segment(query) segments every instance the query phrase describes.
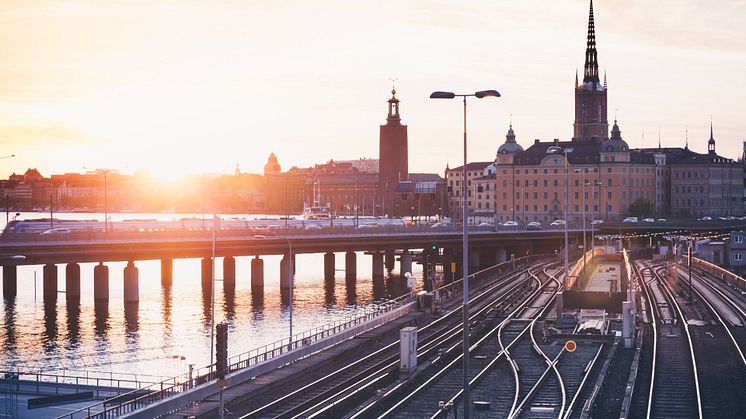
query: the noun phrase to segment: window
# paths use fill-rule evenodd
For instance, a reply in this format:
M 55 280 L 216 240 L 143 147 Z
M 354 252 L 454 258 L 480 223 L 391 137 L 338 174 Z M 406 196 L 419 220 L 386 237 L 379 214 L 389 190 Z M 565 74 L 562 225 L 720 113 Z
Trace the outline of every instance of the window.
M 742 261 L 743 259 L 743 254 L 741 253 L 734 253 L 734 261 Z
M 734 238 L 734 242 L 737 243 L 743 243 L 743 236 L 741 235 L 735 235 Z
M 558 180 L 556 179 L 554 179 L 553 184 L 553 186 L 557 187 L 558 185 Z
M 607 193 L 607 199 L 612 199 L 612 193 L 613 192 L 609 191 Z
M 543 181 L 544 187 L 548 187 L 548 180 L 544 179 L 546 180 Z
M 574 182 L 576 188 L 577 187 L 579 186 L 579 180 L 577 179 L 576 178 Z

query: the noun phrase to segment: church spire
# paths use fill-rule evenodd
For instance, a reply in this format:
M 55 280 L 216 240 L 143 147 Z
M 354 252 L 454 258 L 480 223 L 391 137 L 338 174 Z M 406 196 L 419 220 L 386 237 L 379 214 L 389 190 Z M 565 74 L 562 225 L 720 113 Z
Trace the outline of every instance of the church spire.
M 595 84 L 599 84 L 599 78 L 597 57 L 594 20 L 593 5 L 592 0 L 590 2 L 590 8 L 588 24 L 587 46 L 585 59 L 584 72 L 584 77 L 583 82 L 586 83 L 591 82 Z
M 710 137 L 708 141 L 708 154 L 714 155 L 715 153 L 715 141 L 713 133 L 713 125 L 711 120 L 711 122 Z

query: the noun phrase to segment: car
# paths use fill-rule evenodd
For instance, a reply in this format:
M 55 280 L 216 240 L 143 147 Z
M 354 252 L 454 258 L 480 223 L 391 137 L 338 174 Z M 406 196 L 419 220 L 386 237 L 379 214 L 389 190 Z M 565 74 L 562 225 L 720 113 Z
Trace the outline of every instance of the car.
M 559 219 L 554 221 L 549 225 L 554 226 L 561 226 L 566 225 L 566 224 L 565 220 L 563 220 Z
M 320 230 L 322 227 L 317 224 L 310 224 L 305 226 L 305 230 Z
M 252 237 L 255 239 L 265 239 L 266 237 L 266 236 L 258 234 L 257 234 Z
M 645 218 L 641 221 L 644 222 L 648 223 L 655 222 L 655 219 L 653 218 Z
M 502 226 L 509 227 L 514 227 L 520 225 L 515 221 L 510 220 L 503 223 Z
M 637 223 L 638 221 L 638 217 L 625 217 L 622 222 L 625 223 Z
M 358 229 L 376 229 L 380 227 L 379 224 L 375 223 L 371 223 L 367 224 L 362 224 L 358 226 Z
M 542 228 L 541 223 L 535 221 L 533 222 L 529 222 L 526 226 L 526 230 L 541 230 Z
M 661 222 L 666 222 L 668 221 L 664 218 L 660 218 L 656 221 Z
M 712 218 L 709 216 L 704 216 L 698 219 L 700 221 L 712 221 Z
M 492 224 L 485 222 L 483 222 L 478 224 L 478 227 L 491 227 L 492 225 Z
M 598 225 L 603 224 L 604 221 L 599 219 L 595 219 L 597 220 L 593 220 L 591 224 L 594 225 Z

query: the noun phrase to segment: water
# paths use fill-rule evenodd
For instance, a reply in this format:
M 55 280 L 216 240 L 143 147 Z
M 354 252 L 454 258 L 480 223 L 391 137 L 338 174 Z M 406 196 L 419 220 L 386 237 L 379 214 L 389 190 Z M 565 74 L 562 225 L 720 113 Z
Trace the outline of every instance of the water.
M 107 306 L 93 305 L 93 263 L 81 263 L 81 296 L 79 305 L 68 305 L 62 292 L 54 304 L 44 304 L 42 296 L 42 265 L 18 266 L 18 295 L 14 300 L 2 300 L 0 340 L 3 349 L 0 362 L 6 369 L 20 366 L 48 371 L 92 370 L 136 374 L 140 376 L 172 376 L 186 371 L 189 363 L 199 367 L 210 364 L 210 297 L 201 291 L 200 259 L 174 259 L 173 264 L 173 285 L 170 289 L 160 286 L 160 261 L 135 261 L 139 271 L 140 302 L 135 306 L 123 304 L 123 262 L 109 262 L 109 302 Z M 220 281 L 216 284 L 215 303 L 215 320 L 229 322 L 229 356 L 276 341 L 289 335 L 289 307 L 287 294 L 280 292 L 280 256 L 264 256 L 265 284 L 263 294 L 252 293 L 250 285 L 250 257 L 236 257 L 236 292 L 225 292 Z M 354 286 L 345 285 L 344 272 L 337 272 L 334 288 L 325 289 L 323 275 L 323 254 L 301 254 L 296 257 L 297 272 L 295 281 L 293 309 L 293 334 L 344 318 L 382 296 L 383 291 L 373 289 L 371 256 L 357 253 L 357 280 Z M 112 220 L 138 218 L 177 219 L 190 214 L 110 214 Z M 58 218 L 103 220 L 103 214 L 73 213 L 54 215 Z M 65 264 L 58 265 L 58 290 L 65 290 Z M 336 269 L 344 269 L 344 253 L 336 254 Z M 40 218 L 49 214 L 23 213 L 19 218 Z M 222 272 L 222 258 L 216 258 L 216 271 L 218 278 Z M 413 265 L 414 275 L 421 279 L 421 266 Z

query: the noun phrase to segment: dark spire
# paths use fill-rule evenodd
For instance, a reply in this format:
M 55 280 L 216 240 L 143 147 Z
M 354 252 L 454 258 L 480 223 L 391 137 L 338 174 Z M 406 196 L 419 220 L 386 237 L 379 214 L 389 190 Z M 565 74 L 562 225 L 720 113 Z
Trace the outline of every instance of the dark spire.
M 593 8 L 592 0 L 590 2 L 590 8 L 588 26 L 587 45 L 584 69 L 584 83 L 592 82 L 595 84 L 599 84 L 599 78 L 596 45 Z
M 713 129 L 712 120 L 711 123 L 710 137 L 708 141 L 708 154 L 715 154 L 715 140 L 713 134 Z

